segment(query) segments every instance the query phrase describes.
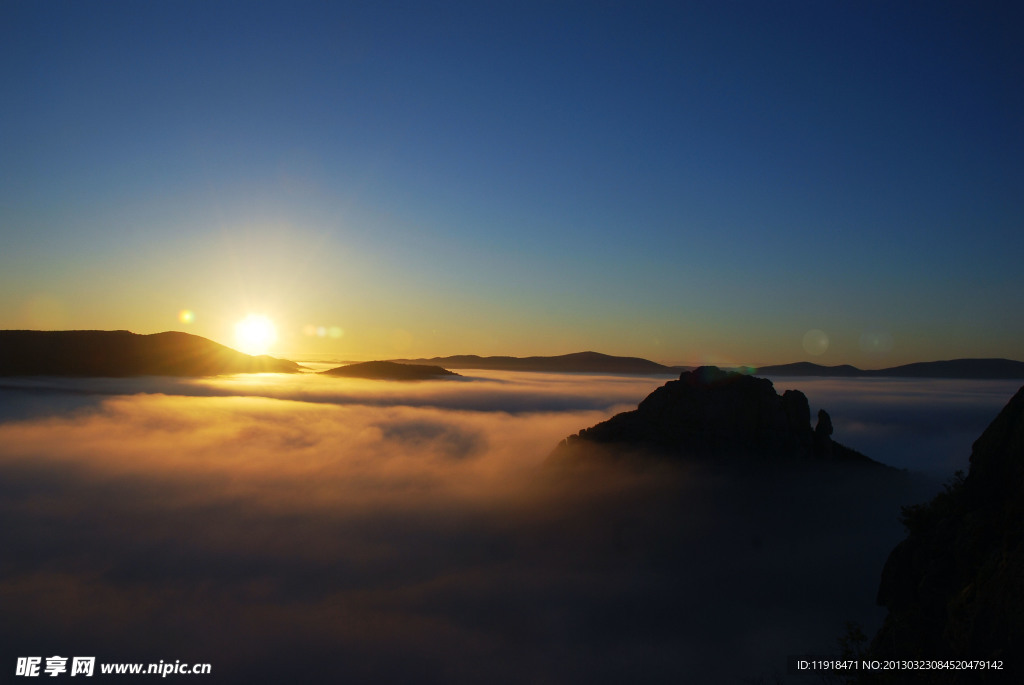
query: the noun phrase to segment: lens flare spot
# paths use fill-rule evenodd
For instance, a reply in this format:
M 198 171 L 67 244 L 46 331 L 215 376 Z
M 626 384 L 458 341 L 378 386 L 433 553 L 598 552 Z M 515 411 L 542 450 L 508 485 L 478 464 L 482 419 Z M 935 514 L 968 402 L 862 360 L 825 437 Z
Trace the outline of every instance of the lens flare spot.
M 195 315 L 193 311 L 186 309 L 182 309 L 178 314 L 178 321 L 184 324 L 189 324 L 193 323 L 195 319 Z
M 861 336 L 859 341 L 861 350 L 868 353 L 872 353 L 883 354 L 891 351 L 894 343 L 892 335 L 884 331 L 866 331 Z
M 809 354 L 814 356 L 818 356 L 824 353 L 829 347 L 829 339 L 826 333 L 818 329 L 813 329 L 804 334 L 802 342 L 804 350 Z
M 310 337 L 331 338 L 337 339 L 344 336 L 344 329 L 338 326 L 328 326 L 309 324 L 303 328 L 304 334 Z
M 240 351 L 253 355 L 266 354 L 277 339 L 276 327 L 270 319 L 262 315 L 250 315 L 237 323 L 235 329 L 236 346 Z

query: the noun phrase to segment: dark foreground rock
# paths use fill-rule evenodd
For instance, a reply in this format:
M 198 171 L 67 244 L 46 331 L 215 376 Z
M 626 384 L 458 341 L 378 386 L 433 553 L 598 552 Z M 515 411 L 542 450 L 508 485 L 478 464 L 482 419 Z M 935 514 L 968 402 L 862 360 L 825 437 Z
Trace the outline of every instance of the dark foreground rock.
M 259 372 L 294 373 L 303 368 L 294 362 L 266 356 L 247 355 L 202 337 L 180 332 L 166 332 L 148 335 L 135 334 L 128 331 L 48 331 L 0 330 L 0 376 L 60 376 L 83 377 L 178 376 L 202 376 Z
M 869 649 L 869 659 L 985 661 L 1002 665 L 1002 670 L 980 669 L 909 672 L 862 677 L 863 682 L 939 683 L 1024 682 L 1024 661 L 1019 657 L 1024 640 L 1024 388 L 1020 390 L 974 444 L 967 477 L 959 476 L 931 502 L 903 510 L 908 536 L 893 549 L 884 568 L 877 600 L 890 611 Z

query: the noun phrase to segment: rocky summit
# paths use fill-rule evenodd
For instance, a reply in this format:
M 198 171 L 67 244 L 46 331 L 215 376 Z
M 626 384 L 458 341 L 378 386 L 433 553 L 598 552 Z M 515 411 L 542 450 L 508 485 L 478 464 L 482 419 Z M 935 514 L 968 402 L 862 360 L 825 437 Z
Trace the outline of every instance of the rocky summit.
M 634 411 L 622 413 L 566 439 L 553 457 L 591 445 L 618 446 L 679 458 L 715 459 L 738 456 L 768 459 L 831 461 L 876 462 L 832 440 L 832 421 L 825 410 L 818 411 L 816 427 L 811 429 L 809 402 L 803 392 L 788 390 L 779 396 L 770 380 L 707 366 L 681 373 L 678 380 L 670 381 L 650 394 Z

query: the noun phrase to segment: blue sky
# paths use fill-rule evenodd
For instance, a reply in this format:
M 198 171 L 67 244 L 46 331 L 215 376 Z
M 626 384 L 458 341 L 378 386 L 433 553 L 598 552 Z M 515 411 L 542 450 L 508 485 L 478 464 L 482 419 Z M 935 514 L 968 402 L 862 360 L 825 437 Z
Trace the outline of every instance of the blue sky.
M 455 354 L 556 354 L 588 349 L 673 362 L 772 363 L 802 360 L 876 367 L 918 360 L 997 356 L 1024 359 L 1024 132 L 1024 15 L 1008 3 L 542 3 L 1 2 L 0 12 L 0 328 L 125 328 L 145 333 L 180 328 L 230 344 L 234 322 L 253 311 L 277 322 L 281 355 L 326 354 L 352 359 Z M 305 334 L 329 326 L 344 332 L 339 338 Z

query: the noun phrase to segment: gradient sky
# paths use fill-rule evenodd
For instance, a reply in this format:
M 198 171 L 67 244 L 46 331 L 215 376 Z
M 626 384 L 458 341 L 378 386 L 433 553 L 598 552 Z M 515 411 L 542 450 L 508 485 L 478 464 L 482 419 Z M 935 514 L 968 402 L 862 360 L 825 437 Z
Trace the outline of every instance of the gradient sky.
M 457 354 L 559 354 L 589 349 L 668 362 L 779 363 L 801 360 L 872 367 L 954 357 L 1024 357 L 1024 12 L 1017 3 L 863 2 L 29 2 L 0 0 L 0 328 L 184 330 L 232 345 L 234 323 L 252 311 L 272 317 L 280 331 L 274 354 L 359 359 Z

